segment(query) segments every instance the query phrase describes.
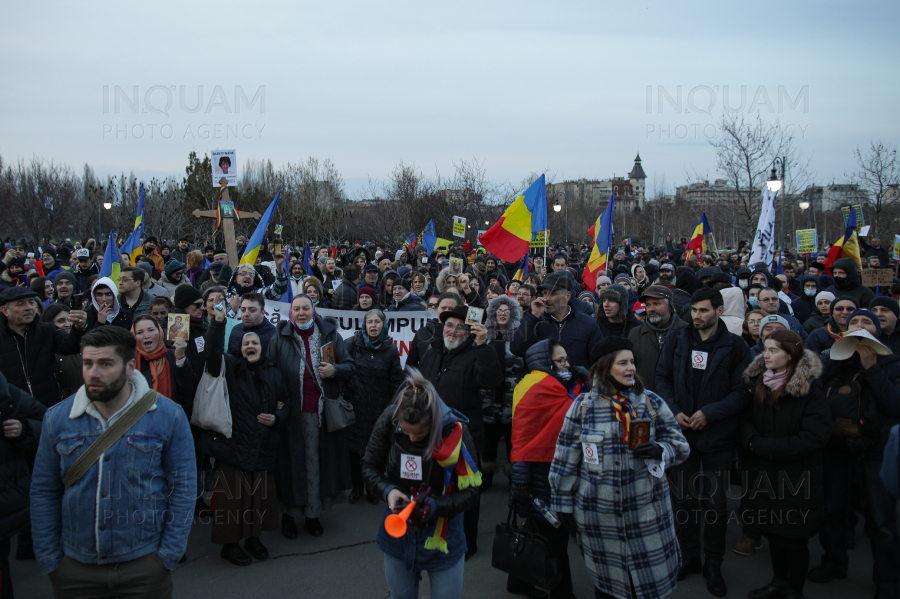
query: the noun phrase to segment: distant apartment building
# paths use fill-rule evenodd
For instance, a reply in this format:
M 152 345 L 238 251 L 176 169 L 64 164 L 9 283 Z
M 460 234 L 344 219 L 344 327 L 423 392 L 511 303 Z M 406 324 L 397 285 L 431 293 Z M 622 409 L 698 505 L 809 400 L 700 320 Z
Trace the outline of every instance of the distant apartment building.
M 682 186 L 676 187 L 676 192 L 673 198 L 675 202 L 698 206 L 707 206 L 734 202 L 739 200 L 739 195 L 735 188 L 730 186 L 727 180 L 721 179 L 717 179 L 711 184 L 707 181 L 697 182 Z
M 812 208 L 817 211 L 828 211 L 837 209 L 842 206 L 867 204 L 869 200 L 868 193 L 856 184 L 833 184 L 823 186 L 809 185 L 801 194 L 804 200 L 810 202 Z
M 582 179 L 555 183 L 548 186 L 548 204 L 552 205 L 559 201 L 563 203 L 567 201 L 573 206 L 596 208 L 604 208 L 612 193 L 616 193 L 616 204 L 618 208 L 633 210 L 639 208 L 643 208 L 646 196 L 646 175 L 641 165 L 641 159 L 639 153 L 635 158 L 633 168 L 626 176 L 620 177 L 615 175 L 611 178 L 602 180 L 594 180 Z

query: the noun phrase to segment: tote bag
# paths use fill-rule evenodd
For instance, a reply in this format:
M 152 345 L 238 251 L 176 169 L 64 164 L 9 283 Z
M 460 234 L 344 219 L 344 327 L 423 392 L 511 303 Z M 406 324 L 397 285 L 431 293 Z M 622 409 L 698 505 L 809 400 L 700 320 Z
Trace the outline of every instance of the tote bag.
M 212 377 L 205 368 L 194 398 L 194 404 L 190 423 L 203 429 L 217 432 L 230 439 L 232 435 L 232 419 L 225 375 L 225 359 L 223 355 L 219 377 Z

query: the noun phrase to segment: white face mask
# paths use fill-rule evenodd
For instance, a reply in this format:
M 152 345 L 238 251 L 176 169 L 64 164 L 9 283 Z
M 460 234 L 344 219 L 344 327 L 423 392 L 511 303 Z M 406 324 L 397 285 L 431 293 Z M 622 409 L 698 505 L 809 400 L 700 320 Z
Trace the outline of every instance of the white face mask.
M 814 289 L 810 289 L 804 288 L 804 293 L 808 296 L 812 297 L 816 295 L 818 290 Z
M 747 279 L 739 279 L 738 281 L 739 287 L 743 288 L 747 288 L 749 284 L 749 280 Z

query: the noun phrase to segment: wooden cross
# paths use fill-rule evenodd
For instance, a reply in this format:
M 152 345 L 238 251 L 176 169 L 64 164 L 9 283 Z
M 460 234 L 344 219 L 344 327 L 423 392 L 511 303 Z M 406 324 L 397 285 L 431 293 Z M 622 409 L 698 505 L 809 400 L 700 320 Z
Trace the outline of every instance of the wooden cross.
M 230 215 L 223 215 L 222 220 L 223 232 L 225 243 L 225 247 L 229 260 L 229 266 L 234 269 L 238 264 L 237 250 L 236 246 L 234 224 L 234 217 Z M 202 211 L 196 208 L 192 214 L 198 218 L 204 217 L 217 219 L 218 214 L 218 210 L 210 210 Z M 252 219 L 259 220 L 262 215 L 257 212 L 240 212 L 239 214 L 242 219 Z M 230 201 L 229 191 L 226 186 L 222 191 L 221 200 L 216 201 Z M 228 181 L 224 177 L 219 180 L 219 185 L 225 185 Z

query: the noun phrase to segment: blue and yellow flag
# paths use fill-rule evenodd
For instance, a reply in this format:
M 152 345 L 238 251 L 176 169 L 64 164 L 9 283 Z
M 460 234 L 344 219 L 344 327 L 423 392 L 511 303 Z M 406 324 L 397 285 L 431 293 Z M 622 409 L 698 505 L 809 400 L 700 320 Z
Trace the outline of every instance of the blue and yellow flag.
M 247 244 L 246 248 L 240 263 L 254 265 L 257 257 L 261 249 L 263 241 L 265 237 L 267 227 L 274 215 L 274 211 L 277 206 L 282 190 L 279 190 L 275 198 L 265 212 Z
M 134 265 L 137 258 L 142 253 L 142 246 L 140 236 L 144 231 L 143 215 L 144 193 L 144 187 L 141 183 L 140 190 L 139 203 L 133 232 L 123 244 L 120 252 L 129 254 L 131 261 L 131 265 Z
M 514 281 L 523 281 L 525 276 L 529 271 L 529 254 L 526 253 L 512 279 Z
M 116 246 L 115 239 L 115 234 L 112 230 L 104 254 L 103 263 L 98 278 L 109 277 L 118 287 L 121 268 L 119 260 L 119 252 Z

